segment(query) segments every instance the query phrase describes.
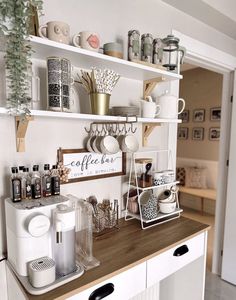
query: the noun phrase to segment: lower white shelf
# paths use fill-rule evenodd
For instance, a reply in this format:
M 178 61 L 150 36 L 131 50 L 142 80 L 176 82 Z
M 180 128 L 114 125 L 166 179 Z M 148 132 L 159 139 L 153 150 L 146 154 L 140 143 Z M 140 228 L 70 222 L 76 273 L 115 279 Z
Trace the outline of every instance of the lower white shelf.
M 157 217 L 153 219 L 150 220 L 143 218 L 142 219 L 144 223 L 149 223 L 160 220 L 179 214 L 184 210 L 180 208 L 176 208 L 174 212 L 168 214 L 164 214 L 159 212 Z M 140 214 L 136 214 L 130 213 L 128 210 L 127 215 L 128 216 L 129 216 L 139 220 L 141 220 Z
M 137 186 L 134 184 L 130 184 L 130 187 L 134 188 L 138 188 L 136 189 L 144 191 L 149 190 L 156 189 L 166 187 L 173 185 L 175 185 L 179 184 L 179 181 L 174 181 L 172 182 L 159 185 L 155 185 L 148 187 L 143 187 L 145 188 L 138 186 Z

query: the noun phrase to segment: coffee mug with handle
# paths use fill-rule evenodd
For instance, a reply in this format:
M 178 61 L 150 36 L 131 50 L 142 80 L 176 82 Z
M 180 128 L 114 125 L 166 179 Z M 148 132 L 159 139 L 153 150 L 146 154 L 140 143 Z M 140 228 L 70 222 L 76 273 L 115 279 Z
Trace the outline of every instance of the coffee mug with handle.
M 73 45 L 77 47 L 89 50 L 98 52 L 99 51 L 100 43 L 100 39 L 98 34 L 94 32 L 88 31 L 83 31 L 79 33 L 74 35 L 72 41 Z
M 40 37 L 52 40 L 58 42 L 66 44 L 69 44 L 70 40 L 70 28 L 68 24 L 60 21 L 53 21 L 49 22 L 46 22 L 48 23 L 39 27 L 38 33 Z
M 185 107 L 185 100 L 181 98 L 178 98 L 173 95 L 169 94 L 168 90 L 167 92 L 166 90 L 165 93 L 159 97 L 158 102 L 159 106 L 160 104 L 161 110 L 159 116 L 159 118 L 176 119 L 180 113 L 182 113 Z M 179 103 L 182 102 L 182 107 L 179 111 Z
M 161 110 L 160 105 L 158 105 L 154 102 L 150 102 L 143 100 L 141 100 L 141 116 L 144 118 L 154 118 L 158 116 L 160 114 Z

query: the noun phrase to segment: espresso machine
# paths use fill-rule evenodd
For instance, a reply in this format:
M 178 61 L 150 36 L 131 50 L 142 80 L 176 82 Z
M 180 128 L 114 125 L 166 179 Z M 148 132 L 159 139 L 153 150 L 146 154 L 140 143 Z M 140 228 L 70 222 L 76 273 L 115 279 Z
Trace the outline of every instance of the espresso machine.
M 61 195 L 51 197 L 28 200 L 13 203 L 10 199 L 6 199 L 5 204 L 8 259 L 8 264 L 28 292 L 36 295 L 41 294 L 72 280 L 82 275 L 84 271 L 83 267 L 75 261 L 75 225 L 76 221 L 75 216 L 75 210 L 69 198 Z

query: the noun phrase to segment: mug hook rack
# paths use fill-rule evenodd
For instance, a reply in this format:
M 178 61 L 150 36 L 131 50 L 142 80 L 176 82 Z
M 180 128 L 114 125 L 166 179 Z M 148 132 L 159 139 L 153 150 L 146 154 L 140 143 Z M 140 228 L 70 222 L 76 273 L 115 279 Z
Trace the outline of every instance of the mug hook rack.
M 129 121 L 127 116 L 126 121 L 113 121 L 115 122 L 110 121 L 100 122 L 96 122 L 90 123 L 90 128 L 88 129 L 85 127 L 84 126 L 85 131 L 89 134 L 100 134 L 108 132 L 114 134 L 121 134 L 122 132 L 129 133 L 129 132 L 133 134 L 136 133 L 138 127 L 134 128 L 134 123 L 137 123 L 137 116 L 135 121 Z M 101 130 L 99 128 L 100 126 Z

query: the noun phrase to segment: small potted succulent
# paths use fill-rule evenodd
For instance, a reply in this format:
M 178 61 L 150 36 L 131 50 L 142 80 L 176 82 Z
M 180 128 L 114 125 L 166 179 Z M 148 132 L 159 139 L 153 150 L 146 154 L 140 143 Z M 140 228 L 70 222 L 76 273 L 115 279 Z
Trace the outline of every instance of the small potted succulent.
M 30 103 L 31 99 L 29 95 L 31 64 L 31 60 L 32 50 L 29 39 L 31 23 L 32 17 L 34 13 L 31 6 L 34 6 L 40 13 L 42 9 L 43 1 L 39 0 L 0 0 L 0 36 L 6 36 L 6 53 L 5 58 L 7 90 L 8 90 L 6 104 L 7 109 L 11 114 L 24 116 L 30 114 Z

